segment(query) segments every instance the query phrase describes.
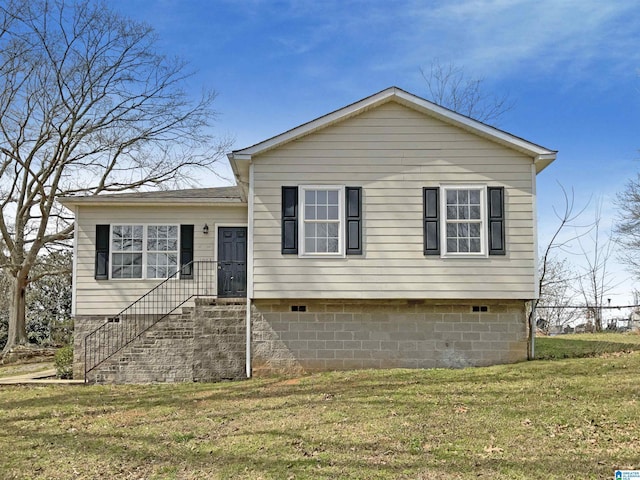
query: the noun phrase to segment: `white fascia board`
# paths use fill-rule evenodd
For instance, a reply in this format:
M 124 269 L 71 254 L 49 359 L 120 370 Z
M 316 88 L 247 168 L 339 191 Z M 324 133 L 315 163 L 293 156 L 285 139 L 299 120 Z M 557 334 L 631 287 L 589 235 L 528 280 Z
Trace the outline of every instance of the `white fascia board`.
M 536 173 L 539 173 L 552 163 L 556 159 L 557 151 L 552 153 L 539 155 L 534 158 L 534 164 L 536 168 Z
M 111 199 L 97 200 L 100 196 L 96 196 L 96 200 L 87 201 L 67 199 L 57 201 L 68 208 L 77 207 L 116 206 L 196 206 L 217 207 L 240 206 L 246 206 L 248 203 L 239 200 L 219 201 L 208 201 L 200 199 L 196 200 L 188 199 L 165 199 L 161 200 L 147 199 L 131 199 L 115 200 Z
M 235 159 L 243 159 L 250 158 L 257 154 L 262 153 L 323 128 L 361 112 L 374 106 L 385 102 L 394 95 L 395 87 L 392 87 L 359 101 L 306 123 L 247 148 L 232 153 Z
M 499 129 L 488 125 L 453 111 L 411 94 L 400 89 L 396 94 L 399 99 L 402 99 L 405 106 L 416 108 L 424 113 L 441 119 L 447 123 L 453 124 L 478 135 L 492 140 L 527 154 L 533 157 L 552 157 L 549 162 L 554 160 L 557 152 L 543 147 Z
M 250 173 L 251 155 L 238 155 L 233 152 L 226 155 L 231 166 L 237 185 L 240 187 L 243 199 L 246 203 L 249 192 Z

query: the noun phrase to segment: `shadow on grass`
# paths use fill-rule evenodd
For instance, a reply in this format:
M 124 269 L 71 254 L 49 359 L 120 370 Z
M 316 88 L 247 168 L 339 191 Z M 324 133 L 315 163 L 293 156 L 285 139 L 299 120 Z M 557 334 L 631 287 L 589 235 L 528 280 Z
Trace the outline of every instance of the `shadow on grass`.
M 446 478 L 439 475 L 447 469 L 453 478 L 475 478 L 477 471 L 501 478 L 579 478 L 604 478 L 610 475 L 614 461 L 631 463 L 626 452 L 601 454 L 606 463 L 594 467 L 593 457 L 586 457 L 580 466 L 575 452 L 561 447 L 578 442 L 552 430 L 558 425 L 565 431 L 586 426 L 602 410 L 593 403 L 605 385 L 616 385 L 616 404 L 637 398 L 637 378 L 629 373 L 640 369 L 640 357 L 634 355 L 627 358 L 538 362 L 460 370 L 371 370 L 325 373 L 301 378 L 294 384 L 279 378 L 215 384 L 18 387 L 0 391 L 0 444 L 14 446 L 5 457 L 16 471 L 28 472 L 30 463 L 40 462 L 41 451 L 56 459 L 74 459 L 71 464 L 60 463 L 59 478 L 71 477 L 75 469 L 86 478 L 92 478 L 91 463 L 105 470 L 100 478 L 126 478 L 113 465 L 139 469 L 137 478 L 150 478 L 164 466 L 196 474 L 184 478 L 357 478 Z M 522 450 L 523 459 L 505 449 L 504 455 L 483 450 L 504 430 L 512 432 L 511 444 L 517 446 L 540 440 L 551 444 L 544 452 Z M 549 455 L 553 451 L 552 461 L 540 461 L 537 455 Z M 424 450 L 424 444 L 434 444 L 429 452 Z M 581 445 L 592 448 L 585 438 Z

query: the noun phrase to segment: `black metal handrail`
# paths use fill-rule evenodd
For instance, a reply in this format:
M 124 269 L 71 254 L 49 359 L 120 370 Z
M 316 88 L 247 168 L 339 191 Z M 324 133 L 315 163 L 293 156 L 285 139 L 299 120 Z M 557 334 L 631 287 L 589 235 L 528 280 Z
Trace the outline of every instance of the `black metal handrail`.
M 87 374 L 137 338 L 160 321 L 167 317 L 192 298 L 199 296 L 217 296 L 217 272 L 234 262 L 220 263 L 208 260 L 190 262 L 159 284 L 123 310 L 118 315 L 111 317 L 103 324 L 88 334 L 84 340 L 84 349 L 85 381 L 87 381 Z

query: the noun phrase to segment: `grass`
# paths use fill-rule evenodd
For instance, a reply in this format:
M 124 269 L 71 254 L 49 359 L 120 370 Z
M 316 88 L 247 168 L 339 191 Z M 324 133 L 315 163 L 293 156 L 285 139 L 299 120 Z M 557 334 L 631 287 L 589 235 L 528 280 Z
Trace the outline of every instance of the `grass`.
M 535 346 L 537 359 L 552 359 L 592 357 L 621 352 L 628 352 L 640 350 L 640 335 L 636 333 L 628 333 L 624 334 L 614 333 L 595 333 L 593 334 L 576 334 L 562 335 L 551 337 L 537 337 Z
M 603 357 L 529 362 L 512 365 L 459 370 L 372 370 L 318 374 L 295 379 L 274 378 L 215 384 L 0 387 L 0 466 L 3 479 L 109 478 L 114 479 L 318 479 L 333 478 L 362 479 L 590 479 L 613 478 L 614 469 L 640 469 L 640 351 Z

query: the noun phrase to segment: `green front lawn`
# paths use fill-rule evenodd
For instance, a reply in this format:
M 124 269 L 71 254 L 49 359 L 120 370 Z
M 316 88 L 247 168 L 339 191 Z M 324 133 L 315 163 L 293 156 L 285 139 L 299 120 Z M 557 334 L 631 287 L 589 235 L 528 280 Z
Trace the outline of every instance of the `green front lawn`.
M 3 479 L 68 479 L 72 478 L 145 479 L 320 479 L 327 478 L 378 479 L 612 479 L 616 468 L 640 469 L 640 352 L 607 357 L 531 362 L 504 366 L 458 370 L 390 370 L 329 373 L 293 379 L 259 379 L 230 383 L 130 386 L 68 386 L 0 387 L 0 470 Z
M 584 334 L 576 334 L 560 335 L 552 337 L 537 337 L 535 343 L 536 359 L 553 359 L 572 358 L 593 357 L 608 354 L 613 354 L 621 352 L 628 352 L 640 350 L 640 334 L 636 333 L 627 333 L 623 334 L 617 333 L 588 333 Z

